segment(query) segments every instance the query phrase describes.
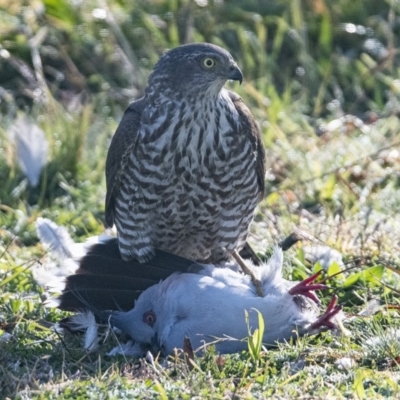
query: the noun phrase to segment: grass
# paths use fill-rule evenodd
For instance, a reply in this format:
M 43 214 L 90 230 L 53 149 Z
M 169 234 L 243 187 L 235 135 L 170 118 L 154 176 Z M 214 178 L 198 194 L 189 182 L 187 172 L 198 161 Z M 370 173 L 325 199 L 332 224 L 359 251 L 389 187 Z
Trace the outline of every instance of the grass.
M 158 1 L 107 2 L 107 6 L 91 0 L 79 5 L 65 1 L 11 2 L 0 0 L 0 112 L 0 279 L 0 398 L 76 399 L 81 398 L 223 398 L 398 398 L 400 343 L 395 331 L 399 329 L 400 213 L 399 73 L 397 20 L 400 12 L 397 2 L 294 1 L 264 2 L 233 0 L 224 2 Z M 321 298 L 326 306 L 334 291 L 351 319 L 346 325 L 351 336 L 338 336 L 330 332 L 280 345 L 275 349 L 258 351 L 257 335 L 253 333 L 252 351 L 229 355 L 217 355 L 211 347 L 203 357 L 194 359 L 194 366 L 180 359 L 135 360 L 105 355 L 118 340 L 110 334 L 100 349 L 89 354 L 82 350 L 80 337 L 60 337 L 51 327 L 67 313 L 43 307 L 44 290 L 35 283 L 31 269 L 55 263 L 39 242 L 33 225 L 38 216 L 46 217 L 67 228 L 77 242 L 103 231 L 105 194 L 104 165 L 108 143 L 128 102 L 141 93 L 152 65 L 163 50 L 186 41 L 210 41 L 228 48 L 238 60 L 246 78 L 244 85 L 233 87 L 249 105 L 260 124 L 267 153 L 267 193 L 257 213 L 249 239 L 260 255 L 267 256 L 273 245 L 299 229 L 310 239 L 296 244 L 285 253 L 285 276 L 298 280 L 322 267 L 308 260 L 305 246 L 325 244 L 340 252 L 344 265 L 333 263 L 328 270 L 329 275 L 346 268 L 353 268 L 327 281 L 332 288 Z M 49 144 L 49 156 L 37 187 L 30 187 L 18 165 L 16 149 L 8 134 L 18 115 L 26 115 L 44 132 Z M 369 303 L 374 312 L 359 316 Z

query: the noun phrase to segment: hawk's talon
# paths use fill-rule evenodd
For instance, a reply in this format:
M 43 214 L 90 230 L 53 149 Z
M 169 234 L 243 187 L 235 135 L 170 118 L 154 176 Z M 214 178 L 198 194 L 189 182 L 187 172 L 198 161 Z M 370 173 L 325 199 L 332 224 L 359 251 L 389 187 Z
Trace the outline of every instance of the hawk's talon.
M 251 280 L 255 287 L 257 295 L 260 297 L 264 297 L 263 287 L 259 279 L 255 276 L 254 271 L 253 271 L 248 267 L 243 259 L 235 249 L 232 254 L 233 257 L 237 262 L 241 268 L 244 273 L 250 276 Z

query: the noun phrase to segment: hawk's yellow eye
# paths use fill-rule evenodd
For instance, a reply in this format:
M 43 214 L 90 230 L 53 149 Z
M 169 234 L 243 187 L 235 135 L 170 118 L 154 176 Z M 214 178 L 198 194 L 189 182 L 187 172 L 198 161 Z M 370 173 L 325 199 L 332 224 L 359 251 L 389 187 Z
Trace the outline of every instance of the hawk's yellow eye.
M 209 69 L 213 68 L 216 64 L 215 60 L 213 58 L 207 57 L 202 60 L 202 64 L 204 68 Z

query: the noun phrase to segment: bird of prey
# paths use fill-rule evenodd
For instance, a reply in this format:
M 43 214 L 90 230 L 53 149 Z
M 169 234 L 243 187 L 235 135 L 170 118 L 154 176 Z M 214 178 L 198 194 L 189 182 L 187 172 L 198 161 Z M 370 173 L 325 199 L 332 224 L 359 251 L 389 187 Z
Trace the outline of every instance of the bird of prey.
M 282 278 L 282 266 L 283 258 L 281 249 L 277 247 L 268 263 L 257 269 L 256 273 L 265 293 L 264 297 L 259 297 L 249 276 L 238 273 L 238 266 L 231 263 L 221 268 L 214 265 L 203 265 L 192 263 L 187 272 L 170 274 L 166 279 L 148 288 L 140 294 L 133 307 L 133 297 L 137 297 L 134 291 L 138 284 L 132 279 L 131 266 L 125 264 L 124 270 L 114 271 L 110 259 L 101 261 L 109 251 L 116 243 L 111 242 L 107 245 L 97 245 L 92 253 L 98 256 L 97 264 L 103 264 L 99 272 L 94 269 L 90 272 L 81 267 L 76 276 L 77 280 L 68 280 L 69 289 L 86 296 L 88 286 L 73 286 L 85 272 L 88 278 L 96 279 L 95 274 L 108 276 L 109 281 L 113 283 L 113 277 L 118 276 L 124 284 L 115 287 L 98 285 L 98 302 L 94 296 L 89 303 L 81 297 L 81 305 L 71 303 L 69 298 L 61 296 L 61 308 L 72 310 L 82 310 L 82 304 L 101 318 L 128 335 L 135 341 L 135 345 L 127 352 L 131 355 L 141 356 L 143 351 L 150 349 L 156 352 L 160 351 L 165 355 L 173 354 L 175 348 L 182 348 L 185 336 L 189 338 L 194 349 L 200 348 L 203 343 L 213 342 L 218 338 L 224 339 L 216 342 L 216 350 L 225 354 L 247 349 L 247 344 L 244 340 L 248 335 L 248 328 L 245 318 L 245 310 L 249 316 L 249 326 L 253 329 L 258 326 L 256 308 L 262 315 L 266 324 L 262 343 L 272 346 L 279 342 L 301 335 L 315 333 L 325 329 L 335 329 L 342 319 L 341 307 L 336 305 L 337 298 L 333 298 L 326 311 L 320 316 L 319 300 L 313 291 L 326 288 L 323 284 L 315 284 L 316 275 L 298 283 L 288 281 Z M 108 311 L 109 305 L 104 303 L 104 298 L 126 300 L 129 293 L 132 301 L 131 306 L 124 301 L 122 310 Z M 165 260 L 168 270 L 175 260 L 178 264 L 177 269 L 183 269 L 182 258 L 169 254 Z M 156 251 L 155 257 L 161 270 L 166 253 Z M 70 328 L 77 324 L 82 325 L 82 317 L 73 317 L 66 323 Z M 108 263 L 109 272 L 102 268 Z M 124 290 L 126 296 L 120 296 Z
M 242 73 L 229 52 L 215 45 L 204 43 L 196 43 L 181 46 L 168 51 L 159 60 L 151 74 L 143 97 L 130 104 L 123 117 L 111 142 L 106 163 L 107 194 L 106 199 L 106 226 L 111 227 L 115 224 L 117 230 L 121 255 L 124 260 L 136 259 L 142 262 L 150 260 L 157 248 L 197 262 L 217 262 L 234 254 L 244 246 L 254 211 L 264 192 L 265 154 L 258 127 L 249 109 L 237 94 L 224 88 L 227 79 L 242 82 Z

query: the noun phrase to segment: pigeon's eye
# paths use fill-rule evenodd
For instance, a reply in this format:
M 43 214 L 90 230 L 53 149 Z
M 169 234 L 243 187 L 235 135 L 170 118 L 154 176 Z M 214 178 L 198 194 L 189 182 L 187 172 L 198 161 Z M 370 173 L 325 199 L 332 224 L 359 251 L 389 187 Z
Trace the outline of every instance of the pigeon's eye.
M 156 321 L 156 316 L 154 312 L 152 311 L 148 311 L 143 314 L 143 319 L 144 323 L 152 327 Z
M 207 57 L 202 60 L 202 64 L 204 68 L 209 69 L 213 68 L 216 64 L 216 62 L 213 58 L 209 57 Z

